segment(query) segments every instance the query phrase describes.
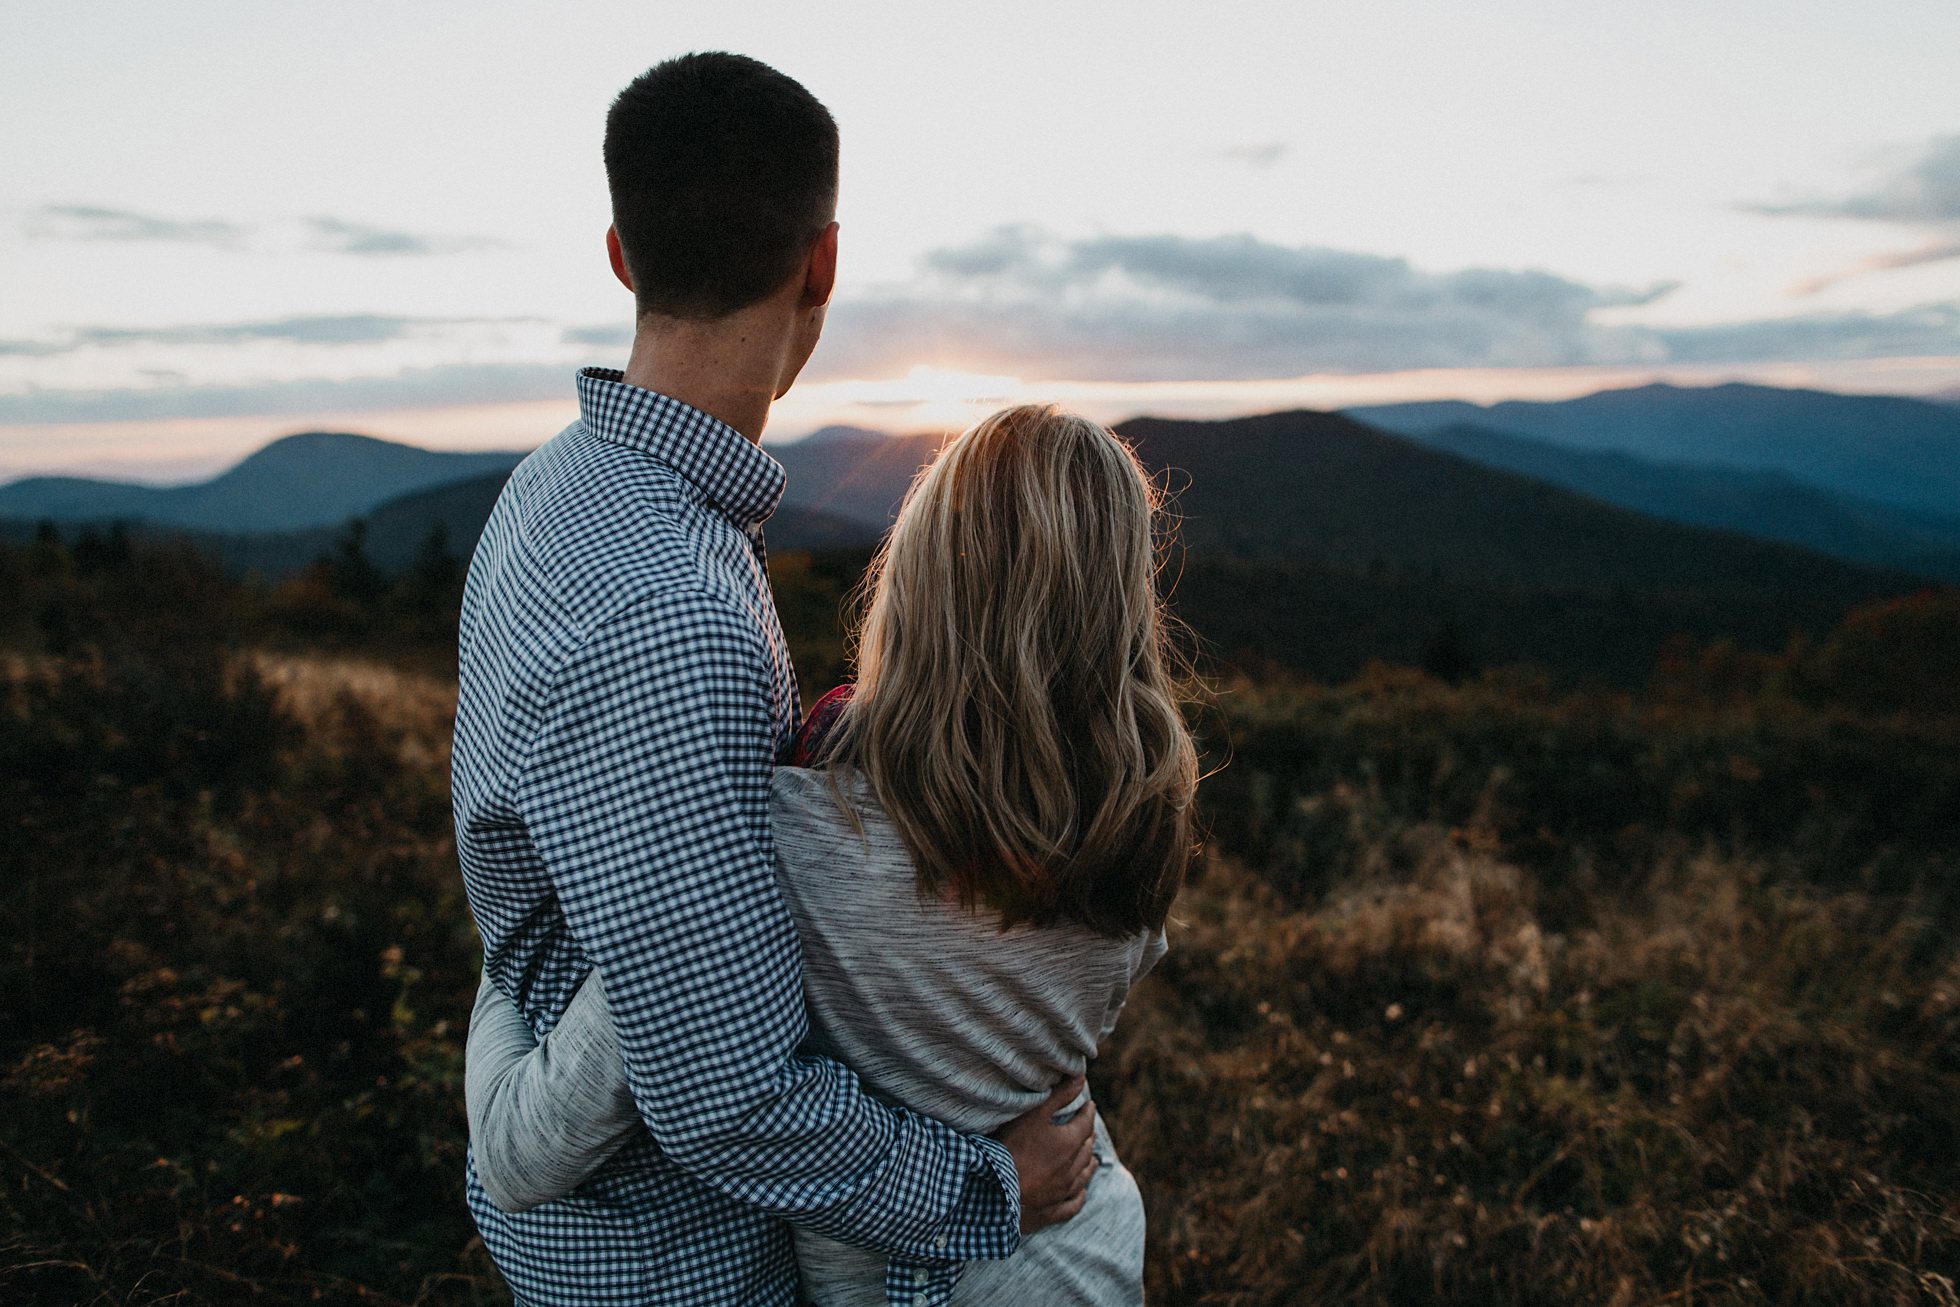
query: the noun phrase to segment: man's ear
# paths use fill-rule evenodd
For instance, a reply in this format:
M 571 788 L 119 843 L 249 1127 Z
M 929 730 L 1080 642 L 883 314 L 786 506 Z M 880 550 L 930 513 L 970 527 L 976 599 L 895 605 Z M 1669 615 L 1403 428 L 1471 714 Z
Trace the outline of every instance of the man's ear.
M 622 285 L 631 292 L 636 291 L 630 270 L 626 262 L 616 227 L 609 225 L 606 235 L 606 241 L 609 258 L 613 272 Z
M 835 286 L 839 225 L 833 220 L 816 239 L 806 262 L 804 288 L 804 305 L 808 308 L 824 307 L 829 302 Z

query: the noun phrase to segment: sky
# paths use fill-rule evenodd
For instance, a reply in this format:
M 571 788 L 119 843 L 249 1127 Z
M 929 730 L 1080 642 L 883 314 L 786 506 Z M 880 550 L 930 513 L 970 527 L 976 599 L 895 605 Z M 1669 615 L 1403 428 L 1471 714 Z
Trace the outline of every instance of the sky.
M 768 428 L 767 444 L 837 421 L 905 431 L 956 427 L 1001 402 L 1053 398 L 1108 421 L 1144 412 L 1199 416 L 1421 398 L 1560 397 L 1656 379 L 1928 394 L 1960 387 L 1960 6 L 1949 0 L 1802 0 L 1185 3 L 536 3 L 340 0 L 335 4 L 8 0 L 0 35 L 0 479 L 58 470 L 166 481 L 205 475 L 281 433 L 349 429 L 445 448 L 528 448 L 571 420 L 576 367 L 624 362 L 633 310 L 606 266 L 601 130 L 611 96 L 652 62 L 697 48 L 739 50 L 795 76 L 833 111 L 843 138 L 840 283 L 823 344 Z

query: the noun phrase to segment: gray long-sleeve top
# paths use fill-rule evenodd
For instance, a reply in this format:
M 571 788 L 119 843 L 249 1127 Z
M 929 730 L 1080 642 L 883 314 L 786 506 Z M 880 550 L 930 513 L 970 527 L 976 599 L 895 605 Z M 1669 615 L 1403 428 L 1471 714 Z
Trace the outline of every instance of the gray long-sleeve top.
M 969 1132 L 988 1132 L 1041 1103 L 1059 1080 L 1081 1073 L 1115 1023 L 1131 987 L 1165 952 L 1161 931 L 1114 940 L 1071 925 L 1000 932 L 997 915 L 920 897 L 910 855 L 861 782 L 846 781 L 864 833 L 840 810 L 824 772 L 784 767 L 774 773 L 770 806 L 779 881 L 799 931 L 810 1031 L 804 1048 L 834 1057 L 854 1069 L 872 1092 Z M 642 1127 L 626 1083 L 600 980 L 594 972 L 547 1040 L 537 1046 L 518 1012 L 485 981 L 469 1034 L 466 1091 L 478 1177 L 497 1204 L 520 1211 L 568 1192 Z M 1140 1195 L 1098 1121 L 1101 1166 L 1081 1215 L 1028 1238 L 1014 1258 L 970 1264 L 954 1297 L 960 1303 L 1059 1301 L 1118 1304 L 1140 1302 L 1143 1218 Z M 795 1240 L 806 1293 L 816 1303 L 884 1302 L 884 1258 L 801 1230 Z

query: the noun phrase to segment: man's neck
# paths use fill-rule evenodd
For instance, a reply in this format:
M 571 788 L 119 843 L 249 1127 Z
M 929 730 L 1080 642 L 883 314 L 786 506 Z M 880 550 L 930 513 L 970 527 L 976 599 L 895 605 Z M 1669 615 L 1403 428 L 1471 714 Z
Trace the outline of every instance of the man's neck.
M 783 370 L 786 341 L 764 321 L 746 320 L 741 316 L 707 323 L 641 317 L 623 379 L 628 383 L 666 395 L 707 413 L 759 445 Z

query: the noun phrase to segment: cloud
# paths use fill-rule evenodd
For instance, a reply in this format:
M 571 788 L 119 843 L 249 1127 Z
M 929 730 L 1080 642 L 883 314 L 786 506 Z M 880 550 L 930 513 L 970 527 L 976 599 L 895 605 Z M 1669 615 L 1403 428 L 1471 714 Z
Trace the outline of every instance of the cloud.
M 1604 310 L 1654 303 L 1674 289 L 1674 282 L 1638 287 L 1597 286 L 1547 271 L 1487 268 L 1429 272 L 1399 257 L 1311 246 L 1286 246 L 1247 236 L 1104 235 L 1068 241 L 1034 227 L 1011 227 L 926 255 L 918 282 L 836 306 L 811 375 L 830 378 L 895 376 L 920 362 L 1040 380 L 1238 380 L 1415 369 L 1655 365 L 1677 362 L 1764 362 L 1960 353 L 1960 308 L 1942 303 L 1890 314 L 1842 313 L 1671 328 L 1610 322 Z
M 1198 239 L 1172 235 L 1107 235 L 1068 241 L 1033 227 L 1010 227 L 924 257 L 924 278 L 902 291 L 837 305 L 819 365 L 826 376 L 876 376 L 923 361 L 1037 378 L 1222 380 L 1302 375 L 1309 372 L 1650 362 L 1663 351 L 1652 335 L 1592 320 L 1598 310 L 1653 302 L 1674 288 L 1671 283 L 1635 288 L 1593 286 L 1546 271 L 1476 268 L 1447 272 L 1425 272 L 1401 258 L 1313 246 L 1285 246 L 1242 235 Z
M 216 219 L 172 219 L 124 209 L 74 204 L 50 204 L 32 211 L 23 225 L 23 233 L 37 239 L 114 242 L 160 242 L 201 245 L 222 249 L 240 249 L 252 231 L 251 227 Z
M 66 343 L 12 339 L 0 339 L 0 357 L 44 357 L 62 354 L 70 351 L 73 347 Z
M 1742 206 L 1748 211 L 1772 215 L 1820 216 L 1914 224 L 1960 224 L 1960 134 L 1933 139 L 1916 161 L 1863 191 L 1835 198 L 1813 198 L 1781 203 L 1758 203 Z
M 1442 274 L 1419 273 L 1405 259 L 1317 247 L 1285 247 L 1244 235 L 1199 240 L 1163 235 L 1139 237 L 1101 237 L 1077 243 L 1065 258 L 1070 275 L 1079 282 L 1113 271 L 1140 284 L 1218 304 L 1281 303 L 1312 307 L 1373 308 L 1389 311 L 1442 312 L 1458 309 L 1550 321 L 1582 316 L 1594 308 L 1652 302 L 1673 288 L 1671 283 L 1636 291 L 1605 291 L 1546 272 L 1478 269 Z
M 507 243 L 486 237 L 444 235 L 368 225 L 321 214 L 290 223 L 239 223 L 214 218 L 178 219 L 118 208 L 73 204 L 49 204 L 30 211 L 21 225 L 22 234 L 34 239 L 126 243 L 160 242 L 197 245 L 225 251 L 294 249 L 362 257 L 427 257 L 489 249 L 508 248 Z
M 1916 226 L 1927 230 L 1932 239 L 1918 248 L 1876 254 L 1848 267 L 1801 282 L 1791 289 L 1795 295 L 1810 295 L 1854 277 L 1871 272 L 1900 269 L 1960 258 L 1960 135 L 1935 138 L 1914 162 L 1862 191 L 1836 197 L 1811 198 L 1777 203 L 1754 203 L 1741 206 L 1745 211 L 1772 216 L 1799 216 L 1835 218 Z
M 178 346 L 225 346 L 251 342 L 276 341 L 319 346 L 355 346 L 387 343 L 455 326 L 536 321 L 525 318 L 418 317 L 371 314 L 299 315 L 275 319 L 137 327 L 92 326 L 75 329 L 62 339 L 38 341 L 0 340 L 0 356 L 44 357 L 61 355 L 92 347 L 113 348 L 147 345 Z
M 1685 328 L 1651 329 L 1666 351 L 1669 363 L 1706 363 L 1831 360 L 1960 354 L 1960 302 L 1930 304 L 1888 313 L 1844 312 Z
M 359 224 L 324 216 L 314 216 L 304 220 L 312 235 L 306 248 L 317 251 L 369 257 L 423 257 L 506 247 L 505 243 L 488 238 L 443 236 Z
M 222 345 L 271 340 L 320 345 L 349 345 L 382 343 L 397 340 L 431 324 L 452 321 L 371 314 L 346 315 L 306 315 L 277 319 L 139 328 L 94 327 L 78 330 L 73 338 L 77 347 L 90 345 L 113 346 L 144 344 L 181 345 Z
M 1791 289 L 1793 294 L 1806 297 L 1867 272 L 1893 270 L 1946 261 L 1960 256 L 1960 239 L 1934 242 L 1920 248 L 1873 255 L 1846 268 L 1796 283 Z
M 1678 327 L 1612 321 L 1611 310 L 1654 302 L 1673 289 L 1669 283 L 1634 288 L 1591 284 L 1545 270 L 1488 268 L 1429 271 L 1401 258 L 1313 246 L 1286 246 L 1247 236 L 1102 235 L 1070 240 L 1033 227 L 1014 227 L 927 255 L 915 280 L 834 305 L 808 380 L 899 378 L 921 364 L 1043 382 L 1240 381 L 1442 368 L 1659 367 L 1674 364 L 1746 364 L 1960 355 L 1960 301 L 1885 313 L 1845 312 Z M 354 378 L 305 377 L 241 385 L 161 384 L 110 389 L 34 390 L 0 397 L 0 425 L 337 412 L 563 399 L 570 395 L 575 347 L 621 347 L 631 333 L 615 323 L 562 327 L 531 343 L 544 351 L 565 349 L 567 362 L 543 362 L 523 353 L 502 362 L 458 362 Z M 87 327 L 63 342 L 0 341 L 0 354 L 34 355 L 83 345 L 224 345 L 272 340 L 324 346 L 383 343 L 480 320 L 357 314 L 143 328 Z
M 371 410 L 566 399 L 573 394 L 575 365 L 554 363 L 459 363 L 401 370 L 387 375 L 350 378 L 302 378 L 237 385 L 152 386 L 103 389 L 39 390 L 0 396 L 0 425 L 143 421 L 240 416 L 308 415 Z
M 1468 310 L 1506 316 L 1566 320 L 1597 308 L 1651 303 L 1676 287 L 1672 282 L 1636 289 L 1601 289 L 1547 272 L 1533 270 L 1471 269 L 1446 273 L 1422 273 L 1403 258 L 1313 246 L 1283 246 L 1242 234 L 1199 239 L 1175 235 L 1101 236 L 1066 242 L 1031 226 L 1002 227 L 972 243 L 928 252 L 923 261 L 928 274 L 965 282 L 966 291 L 1044 296 L 1062 294 L 1135 295 L 1178 298 L 1209 305 L 1266 305 L 1410 312 Z
M 630 346 L 634 338 L 634 332 L 631 327 L 618 324 L 601 324 L 589 326 L 565 328 L 561 338 L 564 343 L 570 345 L 621 348 Z
M 1253 143 L 1244 143 L 1227 146 L 1217 152 L 1220 158 L 1257 170 L 1269 169 L 1290 154 L 1291 146 L 1279 140 Z

